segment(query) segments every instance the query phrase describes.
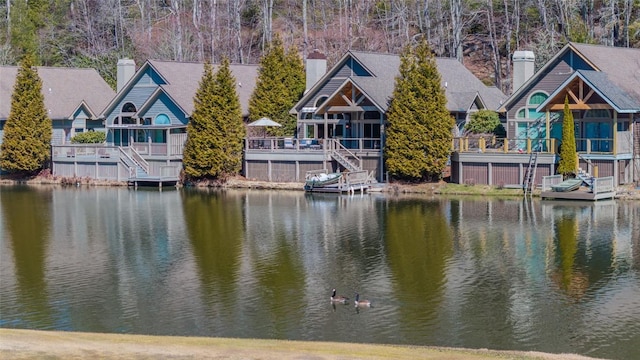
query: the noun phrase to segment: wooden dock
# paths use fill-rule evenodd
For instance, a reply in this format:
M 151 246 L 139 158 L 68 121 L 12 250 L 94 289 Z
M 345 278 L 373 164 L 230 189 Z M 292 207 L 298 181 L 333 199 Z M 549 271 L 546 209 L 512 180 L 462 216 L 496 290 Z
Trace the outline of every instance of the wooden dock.
M 334 193 L 345 193 L 354 194 L 358 192 L 362 193 L 366 192 L 370 188 L 372 180 L 370 174 L 365 170 L 360 171 L 344 172 L 338 183 L 310 188 L 305 191 L 311 192 Z M 309 173 L 313 173 L 318 171 L 311 171 L 307 173 L 307 178 L 309 177 Z
M 564 192 L 551 190 L 551 186 L 556 184 L 562 181 L 562 175 L 555 175 L 551 176 L 547 176 L 543 178 L 542 191 L 540 195 L 542 199 L 553 199 L 572 200 L 593 201 L 611 199 L 615 198 L 616 192 L 613 184 L 614 180 L 613 177 L 594 178 L 592 188 L 582 186 L 577 190 Z

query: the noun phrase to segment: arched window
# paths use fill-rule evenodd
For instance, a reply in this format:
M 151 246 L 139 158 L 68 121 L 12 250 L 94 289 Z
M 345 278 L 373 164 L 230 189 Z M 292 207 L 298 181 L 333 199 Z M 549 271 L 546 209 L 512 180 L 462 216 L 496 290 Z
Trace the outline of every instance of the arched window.
M 154 125 L 170 125 L 171 123 L 170 119 L 166 114 L 162 114 L 162 113 L 156 116 L 154 120 Z
M 121 110 L 122 113 L 134 113 L 137 111 L 135 105 L 132 103 L 128 102 L 124 104 Z
M 545 114 L 536 111 L 536 108 L 545 101 L 548 97 L 547 93 L 541 92 L 536 92 L 531 94 L 527 101 L 527 103 L 525 107 L 519 109 L 516 113 L 516 118 L 521 119 L 536 120 Z
M 319 107 L 323 102 L 327 100 L 328 96 L 324 95 L 322 95 L 317 99 L 315 103 L 315 107 Z

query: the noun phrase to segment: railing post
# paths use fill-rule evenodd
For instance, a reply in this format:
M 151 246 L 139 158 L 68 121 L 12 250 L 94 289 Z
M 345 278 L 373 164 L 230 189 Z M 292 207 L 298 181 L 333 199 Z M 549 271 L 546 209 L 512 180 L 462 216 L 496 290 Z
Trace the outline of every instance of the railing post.
M 593 176 L 594 178 L 598 178 L 598 166 L 596 165 L 594 165 L 593 170 Z
M 503 147 L 504 153 L 508 153 L 509 149 L 509 142 L 507 138 L 504 139 Z
M 531 153 L 532 147 L 532 140 L 529 138 L 527 138 L 527 143 L 526 147 L 527 153 Z
M 481 152 L 485 152 L 485 139 L 481 137 L 479 140 L 479 147 L 481 151 Z
M 464 141 L 465 143 L 464 147 L 466 152 L 467 151 L 469 150 L 469 141 L 468 137 L 465 137 Z
M 591 151 L 591 139 L 586 139 L 586 152 L 588 155 Z
M 556 154 L 555 138 L 551 138 L 550 141 L 550 149 L 551 147 L 550 151 L 552 154 Z

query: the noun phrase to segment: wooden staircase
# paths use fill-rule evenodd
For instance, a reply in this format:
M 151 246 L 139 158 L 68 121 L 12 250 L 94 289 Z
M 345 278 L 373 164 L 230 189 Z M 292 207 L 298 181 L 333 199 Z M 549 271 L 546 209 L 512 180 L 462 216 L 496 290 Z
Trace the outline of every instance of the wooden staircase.
M 149 177 L 150 168 L 148 162 L 142 158 L 142 156 L 134 149 L 130 147 L 125 149 L 126 148 L 119 147 L 120 155 L 120 161 L 123 165 L 129 169 L 129 177 L 128 181 L 131 182 L 142 180 L 145 178 Z
M 345 147 L 337 140 L 333 140 L 330 147 L 329 152 L 330 157 L 341 165 L 347 170 L 351 172 L 362 171 L 362 160 L 358 157 L 355 154 Z

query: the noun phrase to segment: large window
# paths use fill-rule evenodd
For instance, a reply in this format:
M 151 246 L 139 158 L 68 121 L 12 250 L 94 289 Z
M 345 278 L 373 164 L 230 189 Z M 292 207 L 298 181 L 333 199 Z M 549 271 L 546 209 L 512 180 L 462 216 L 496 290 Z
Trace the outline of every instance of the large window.
M 548 97 L 547 93 L 541 92 L 536 92 L 529 97 L 527 101 L 526 106 L 518 110 L 516 114 L 516 118 L 521 119 L 533 120 L 537 120 L 541 119 L 544 115 L 544 113 L 540 113 L 536 111 L 536 108 L 545 101 Z

